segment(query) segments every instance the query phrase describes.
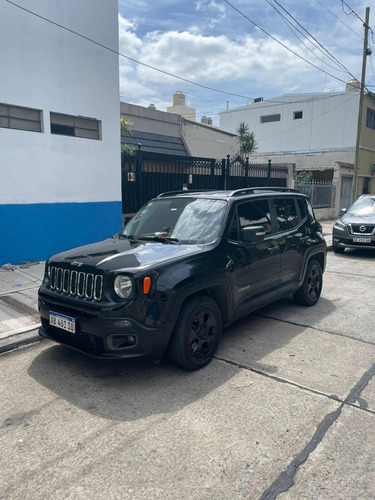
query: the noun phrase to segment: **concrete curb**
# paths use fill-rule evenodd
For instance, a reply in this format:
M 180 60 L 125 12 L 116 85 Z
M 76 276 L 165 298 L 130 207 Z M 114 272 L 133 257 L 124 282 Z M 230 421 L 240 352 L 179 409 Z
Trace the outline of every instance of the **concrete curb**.
M 2 354 L 26 345 L 29 345 L 41 341 L 46 340 L 40 337 L 38 333 L 38 329 L 34 329 L 29 331 L 17 334 L 15 334 L 0 340 L 0 354 Z

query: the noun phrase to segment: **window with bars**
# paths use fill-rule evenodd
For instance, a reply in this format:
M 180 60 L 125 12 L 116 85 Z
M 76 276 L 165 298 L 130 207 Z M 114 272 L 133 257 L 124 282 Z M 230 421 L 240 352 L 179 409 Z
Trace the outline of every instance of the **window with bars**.
M 37 109 L 23 107 L 7 104 L 0 103 L 0 127 L 21 130 L 37 132 L 42 132 L 42 111 Z
M 52 112 L 50 114 L 50 120 L 51 134 L 61 135 L 100 140 L 100 121 L 96 119 L 69 115 Z

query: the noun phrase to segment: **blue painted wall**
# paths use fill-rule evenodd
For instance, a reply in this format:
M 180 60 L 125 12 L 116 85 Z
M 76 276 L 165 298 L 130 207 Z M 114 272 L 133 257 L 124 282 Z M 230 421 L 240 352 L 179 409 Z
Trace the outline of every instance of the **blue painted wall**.
M 0 265 L 7 263 L 17 264 L 23 261 L 34 261 L 45 260 L 53 254 L 78 246 L 101 240 L 111 236 L 119 231 L 122 227 L 121 204 L 120 200 L 111 202 L 69 203 L 25 204 L 16 204 L 0 205 Z

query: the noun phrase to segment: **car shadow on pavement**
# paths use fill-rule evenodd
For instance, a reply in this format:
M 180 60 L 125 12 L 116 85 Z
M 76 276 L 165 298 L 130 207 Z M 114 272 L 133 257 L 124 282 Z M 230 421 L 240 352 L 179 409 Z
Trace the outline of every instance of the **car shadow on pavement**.
M 344 252 L 340 254 L 335 254 L 335 257 L 340 258 L 354 259 L 352 258 L 364 260 L 366 259 L 372 261 L 370 260 L 375 260 L 375 250 L 368 249 L 358 249 L 346 248 Z
M 110 420 L 125 421 L 142 419 L 154 414 L 164 414 L 178 411 L 211 393 L 238 373 L 239 368 L 220 362 L 213 362 L 205 368 L 194 372 L 184 371 L 165 362 L 154 364 L 150 362 L 130 360 L 103 360 L 89 357 L 65 346 L 46 341 L 46 348 L 34 358 L 28 370 L 29 375 L 40 384 L 71 404 L 96 416 Z
M 158 365 L 141 361 L 117 360 L 102 360 L 89 357 L 65 346 L 50 344 L 32 362 L 28 371 L 30 376 L 43 386 L 70 403 L 88 412 L 105 419 L 126 421 L 140 419 L 152 415 L 178 411 L 211 393 L 237 375 L 242 366 L 267 373 L 274 374 L 278 372 L 278 366 L 262 361 L 274 351 L 279 351 L 307 328 L 298 326 L 277 328 L 274 320 L 258 316 L 264 312 L 264 308 L 257 313 L 248 316 L 225 329 L 216 360 L 205 368 L 194 372 L 184 371 L 164 362 Z M 286 298 L 270 306 L 277 311 L 287 311 L 290 307 L 297 314 L 306 308 L 290 304 Z M 335 305 L 322 298 L 314 308 L 317 314 L 329 314 Z

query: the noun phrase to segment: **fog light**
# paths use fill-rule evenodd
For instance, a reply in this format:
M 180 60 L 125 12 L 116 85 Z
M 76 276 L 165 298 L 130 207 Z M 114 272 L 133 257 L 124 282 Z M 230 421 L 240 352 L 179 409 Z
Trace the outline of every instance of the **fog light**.
M 128 327 L 132 326 L 131 322 L 127 320 L 119 320 L 114 322 L 114 327 Z

